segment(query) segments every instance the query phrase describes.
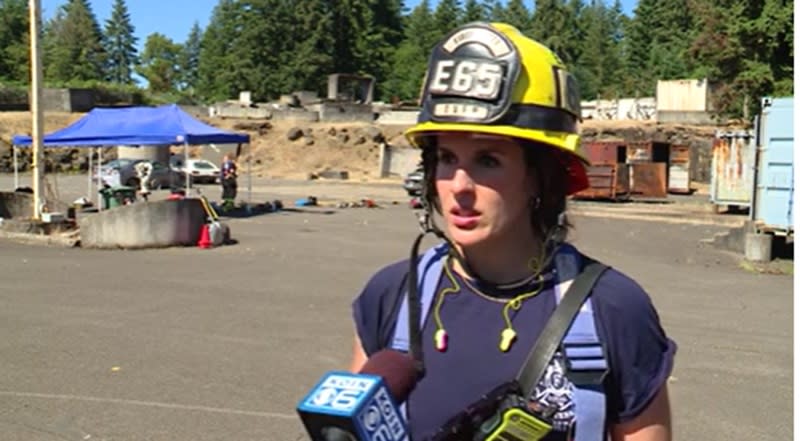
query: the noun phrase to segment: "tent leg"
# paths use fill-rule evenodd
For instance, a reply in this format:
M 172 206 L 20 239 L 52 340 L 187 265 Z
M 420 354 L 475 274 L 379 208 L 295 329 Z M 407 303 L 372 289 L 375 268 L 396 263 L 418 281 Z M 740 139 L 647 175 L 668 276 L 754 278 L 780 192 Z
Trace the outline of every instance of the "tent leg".
M 247 198 L 248 206 L 252 205 L 252 175 L 251 171 L 252 157 L 252 145 L 248 144 L 247 172 L 248 178 L 248 194 Z
M 16 146 L 12 146 L 13 151 L 14 173 L 14 190 L 15 190 L 20 187 L 19 186 L 18 159 L 17 152 L 17 148 Z
M 103 207 L 101 201 L 100 189 L 102 188 L 102 184 L 100 175 L 99 171 L 97 177 L 96 195 L 98 211 L 102 211 Z M 102 164 L 101 152 L 101 148 L 96 148 L 95 150 L 98 158 L 98 172 L 100 168 Z M 91 193 L 89 196 L 89 200 L 91 200 Z
M 88 154 L 88 164 L 87 179 L 87 197 L 91 197 L 92 191 L 92 174 L 91 176 L 93 165 L 93 154 L 92 149 L 89 149 Z
M 184 142 L 184 158 L 185 190 L 185 194 L 188 196 L 191 185 L 190 175 L 188 172 L 188 163 L 189 157 L 188 146 L 188 142 Z

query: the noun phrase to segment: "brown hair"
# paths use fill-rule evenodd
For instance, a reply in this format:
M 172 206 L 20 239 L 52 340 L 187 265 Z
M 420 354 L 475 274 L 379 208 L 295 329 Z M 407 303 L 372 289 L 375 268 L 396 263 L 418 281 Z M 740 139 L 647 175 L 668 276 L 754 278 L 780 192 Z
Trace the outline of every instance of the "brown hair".
M 531 210 L 531 225 L 535 234 L 543 241 L 547 240 L 559 224 L 559 217 L 564 214 L 561 225 L 566 229 L 571 227 L 565 215 L 567 199 L 568 177 L 565 159 L 561 158 L 564 154 L 549 146 L 531 141 L 517 140 L 523 151 L 527 172 L 536 178 L 538 190 L 536 194 L 539 199 L 536 208 Z M 441 214 L 441 208 L 436 191 L 435 180 L 438 159 L 434 136 L 426 139 L 426 144 L 422 152 L 423 166 L 425 179 L 423 193 L 426 204 Z

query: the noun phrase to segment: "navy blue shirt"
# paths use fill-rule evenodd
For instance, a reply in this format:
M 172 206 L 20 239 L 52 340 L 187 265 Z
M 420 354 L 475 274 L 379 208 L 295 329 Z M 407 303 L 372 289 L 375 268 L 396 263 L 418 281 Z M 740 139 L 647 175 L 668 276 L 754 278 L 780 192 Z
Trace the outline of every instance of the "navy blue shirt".
M 443 271 L 434 301 L 423 328 L 423 345 L 426 373 L 407 401 L 412 440 L 424 439 L 484 394 L 515 377 L 556 305 L 553 277 L 545 282 L 540 293 L 523 301 L 519 309 L 510 308 L 510 317 L 518 338 L 506 353 L 498 349 L 504 327 L 503 309 L 508 299 L 532 289 L 534 283 L 506 289 L 470 285 L 450 267 L 451 271 Z M 607 424 L 629 421 L 644 410 L 670 375 L 676 350 L 676 344 L 667 337 L 648 295 L 634 280 L 611 268 L 598 280 L 591 294 L 598 334 L 607 351 L 610 370 L 604 381 L 607 403 Z M 408 259 L 383 268 L 371 278 L 352 305 L 358 335 L 368 356 L 389 344 L 381 340 L 380 329 L 388 323 L 393 326 L 396 317 L 390 317 L 384 296 L 394 296 L 408 270 Z M 557 353 L 531 398 L 536 404 L 551 409 L 554 430 L 544 439 L 548 441 L 567 441 L 574 428 L 574 415 L 571 397 L 574 385 L 567 379 L 561 354 Z M 436 302 L 442 291 L 448 288 L 439 310 L 441 323 L 448 335 L 447 349 L 443 353 L 434 347 L 434 334 L 438 328 L 434 316 Z

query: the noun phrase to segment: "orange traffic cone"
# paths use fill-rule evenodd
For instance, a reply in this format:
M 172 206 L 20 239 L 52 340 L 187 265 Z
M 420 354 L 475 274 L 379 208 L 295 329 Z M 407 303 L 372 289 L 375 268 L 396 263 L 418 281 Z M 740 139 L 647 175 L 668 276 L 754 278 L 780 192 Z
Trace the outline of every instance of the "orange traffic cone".
M 209 225 L 204 223 L 202 227 L 201 226 L 200 238 L 197 244 L 199 248 L 207 249 L 212 247 L 212 243 L 210 238 Z

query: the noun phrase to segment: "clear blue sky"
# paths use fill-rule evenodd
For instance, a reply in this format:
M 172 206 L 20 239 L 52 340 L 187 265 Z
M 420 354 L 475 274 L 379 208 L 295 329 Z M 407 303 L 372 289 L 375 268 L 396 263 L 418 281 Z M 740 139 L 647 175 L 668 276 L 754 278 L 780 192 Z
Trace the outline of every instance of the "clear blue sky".
M 195 20 L 203 28 L 207 25 L 212 10 L 219 0 L 127 0 L 126 2 L 138 41 L 138 46 L 142 47 L 147 36 L 155 32 L 160 32 L 178 43 L 184 43 Z M 93 11 L 102 28 L 110 16 L 113 0 L 89 0 Z M 50 19 L 61 5 L 65 4 L 67 0 L 41 0 L 44 19 Z M 623 9 L 626 14 L 630 15 L 638 0 L 622 0 Z M 406 8 L 410 10 L 418 4 L 420 0 L 405 0 Z M 526 0 L 526 4 L 530 7 L 534 4 L 534 0 Z M 431 4 L 435 6 L 438 0 L 431 0 Z M 605 0 L 609 3 L 614 0 Z

